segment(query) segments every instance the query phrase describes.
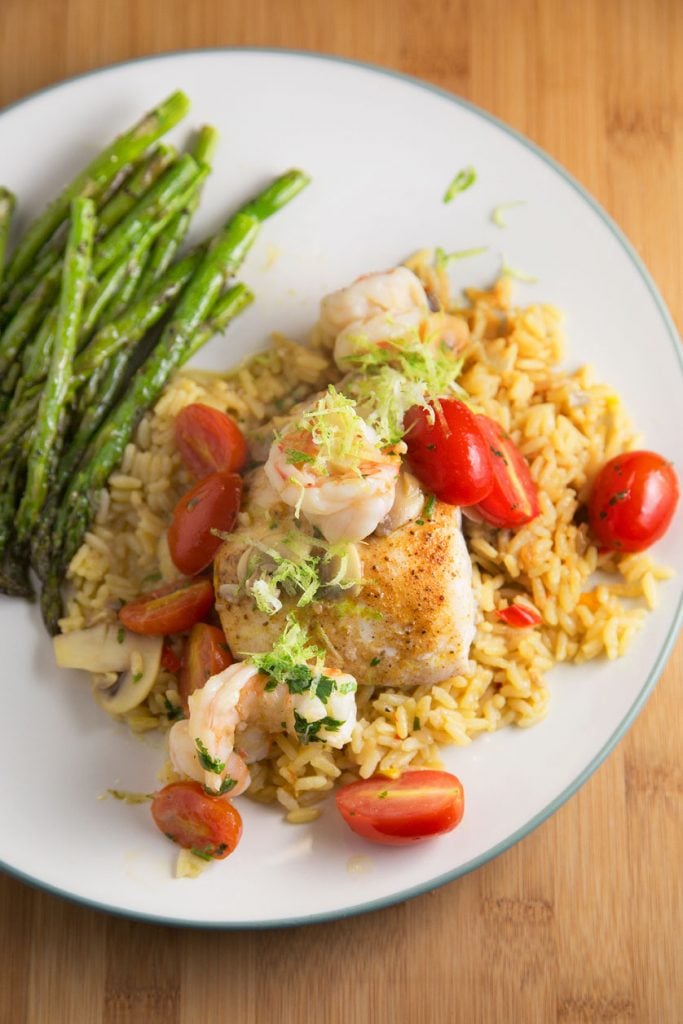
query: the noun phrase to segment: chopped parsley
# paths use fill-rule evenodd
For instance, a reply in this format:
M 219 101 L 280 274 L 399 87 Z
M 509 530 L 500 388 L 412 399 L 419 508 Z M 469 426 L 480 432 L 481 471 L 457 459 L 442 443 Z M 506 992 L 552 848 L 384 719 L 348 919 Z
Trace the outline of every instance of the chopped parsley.
M 476 172 L 473 167 L 469 165 L 458 172 L 451 181 L 443 197 L 443 203 L 450 203 L 456 196 L 470 188 L 476 181 Z
M 166 716 L 169 721 L 175 721 L 184 718 L 184 712 L 181 706 L 172 704 L 168 697 L 164 696 L 164 707 L 166 712 Z
M 222 780 L 219 790 L 215 790 L 208 787 L 204 787 L 205 791 L 208 794 L 212 796 L 219 796 L 231 791 L 237 784 L 237 780 L 228 775 Z
M 213 854 L 204 850 L 195 847 L 191 847 L 190 851 L 193 855 L 199 858 L 208 862 L 213 859 Z
M 204 770 L 216 774 L 220 774 L 225 768 L 225 763 L 216 758 L 212 757 L 209 753 L 207 748 L 200 738 L 196 737 L 195 743 L 198 753 L 198 758 L 201 765 Z
M 413 731 L 418 731 L 421 727 L 421 723 L 419 717 L 414 717 L 413 722 Z
M 143 584 L 157 582 L 161 581 L 163 577 L 160 571 L 155 571 L 145 576 L 142 581 Z
M 143 677 L 143 672 L 139 672 L 132 675 L 132 681 L 134 684 L 141 681 Z
M 294 728 L 297 736 L 303 744 L 322 741 L 318 733 L 323 729 L 333 732 L 338 730 L 344 723 L 328 716 L 313 722 L 308 721 L 296 711 L 294 711 Z
M 377 794 L 377 798 L 380 799 L 386 799 L 389 795 L 389 791 L 385 789 L 386 790 L 384 790 Z
M 431 520 L 433 515 L 435 504 L 435 494 L 429 494 L 426 498 L 423 509 L 422 513 L 425 519 Z
M 370 665 L 371 667 L 375 667 L 380 664 L 381 658 L 381 656 L 375 656 L 370 660 Z
M 125 639 L 125 630 L 122 626 L 117 629 L 117 641 L 119 644 L 123 644 Z
M 145 803 L 154 799 L 155 794 L 139 793 L 115 789 L 107 789 L 106 793 L 118 800 L 130 805 Z
M 326 704 L 334 690 L 342 694 L 355 692 L 357 683 L 353 680 L 337 683 L 335 679 L 325 675 L 322 671 L 324 652 L 321 648 L 308 643 L 308 635 L 304 627 L 300 625 L 294 616 L 290 613 L 284 630 L 269 652 L 261 654 L 250 654 L 247 660 L 270 678 L 264 689 L 271 692 L 280 683 L 285 684 L 292 695 L 300 694 L 309 692 Z M 314 661 L 313 666 L 308 663 Z

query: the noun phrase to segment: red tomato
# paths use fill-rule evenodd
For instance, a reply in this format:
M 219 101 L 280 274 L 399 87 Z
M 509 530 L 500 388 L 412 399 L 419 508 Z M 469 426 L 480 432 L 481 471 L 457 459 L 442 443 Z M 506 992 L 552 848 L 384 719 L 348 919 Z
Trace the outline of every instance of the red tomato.
M 123 606 L 119 612 L 119 619 L 124 626 L 133 632 L 149 635 L 166 635 L 187 630 L 204 617 L 213 605 L 214 598 L 212 582 L 205 578 L 194 580 L 183 580 L 174 582 L 151 592 Z
M 489 448 L 493 473 L 493 485 L 488 495 L 477 503 L 476 510 L 485 521 L 499 528 L 516 528 L 534 519 L 540 511 L 536 486 L 532 479 L 525 459 L 499 424 L 485 415 L 477 415 L 476 420 Z
M 242 481 L 238 474 L 215 472 L 201 480 L 179 500 L 175 508 L 168 534 L 169 549 L 173 562 L 180 571 L 189 576 L 194 575 L 208 566 L 221 543 L 221 539 L 212 530 L 229 532 L 234 528 L 239 510 L 242 491 Z
M 182 664 L 181 658 L 177 655 L 173 648 L 168 642 L 164 642 L 161 655 L 161 666 L 167 671 L 174 673 L 178 673 L 181 668 Z
M 199 783 L 187 781 L 169 784 L 155 794 L 151 807 L 152 816 L 158 828 L 171 840 L 205 858 L 223 859 L 234 851 L 242 835 L 242 822 L 240 814 L 227 799 L 214 797 L 207 794 Z
M 589 521 L 594 534 L 598 541 L 607 548 L 633 552 L 642 551 L 659 539 L 669 527 L 677 505 L 679 494 L 678 480 L 673 466 L 660 455 L 647 451 L 632 451 L 616 457 L 607 462 L 596 478 L 589 501 Z
M 417 771 L 413 770 L 392 781 L 380 776 L 346 785 L 339 789 L 336 796 L 337 806 L 345 821 L 355 833 L 375 842 L 391 845 L 406 845 L 451 831 L 462 819 L 464 808 L 464 796 L 462 786 L 457 777 L 447 772 L 433 770 Z
M 410 468 L 423 485 L 433 492 L 439 500 L 455 505 L 471 505 L 482 500 L 490 491 L 493 484 L 493 475 L 488 447 L 477 424 L 475 416 L 464 403 L 453 399 L 443 399 L 430 405 L 430 411 L 417 405 L 408 410 L 404 420 L 406 432 L 404 439 L 408 448 L 407 458 Z M 432 413 L 435 421 L 430 422 Z
M 193 476 L 200 479 L 214 472 L 239 472 L 247 462 L 247 446 L 245 438 L 236 422 L 228 415 L 212 407 L 199 403 L 194 403 L 181 410 L 175 420 L 175 443 L 186 466 Z
M 513 604 L 496 612 L 498 618 L 511 627 L 522 628 L 535 626 L 541 623 L 542 619 L 537 610 L 518 604 Z
M 180 674 L 178 687 L 183 706 L 187 711 L 187 699 L 191 693 L 204 686 L 208 679 L 231 665 L 234 660 L 221 629 L 204 623 L 198 623 L 193 626 L 185 648 L 182 669 Z

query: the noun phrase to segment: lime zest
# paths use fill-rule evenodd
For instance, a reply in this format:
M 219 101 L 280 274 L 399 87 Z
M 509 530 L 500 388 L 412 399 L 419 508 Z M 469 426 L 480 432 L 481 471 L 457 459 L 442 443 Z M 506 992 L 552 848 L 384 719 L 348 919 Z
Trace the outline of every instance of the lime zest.
M 494 208 L 491 214 L 491 220 L 496 226 L 502 229 L 507 227 L 507 222 L 504 216 L 506 210 L 520 206 L 526 205 L 526 200 L 514 200 L 499 204 Z
M 475 170 L 470 164 L 468 166 L 460 170 L 454 177 L 448 187 L 443 197 L 443 201 L 445 204 L 450 202 L 459 194 L 467 190 L 476 182 L 477 175 Z

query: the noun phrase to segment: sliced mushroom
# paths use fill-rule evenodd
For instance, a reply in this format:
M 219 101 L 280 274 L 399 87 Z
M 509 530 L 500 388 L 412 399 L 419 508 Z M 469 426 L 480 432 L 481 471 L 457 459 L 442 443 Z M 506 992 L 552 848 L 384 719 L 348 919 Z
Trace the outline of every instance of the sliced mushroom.
M 95 687 L 93 692 L 99 704 L 110 714 L 123 714 L 138 706 L 146 699 L 153 687 L 158 675 L 163 641 L 162 637 L 148 637 L 136 636 L 137 644 L 131 655 L 131 663 L 127 670 L 121 673 L 114 684 L 105 688 Z
M 375 531 L 376 536 L 385 537 L 418 516 L 423 509 L 424 501 L 424 495 L 419 483 L 415 477 L 406 470 L 402 470 L 397 481 L 394 502 L 388 513 L 380 522 Z
M 316 596 L 323 600 L 333 600 L 343 597 L 355 596 L 359 593 L 363 570 L 359 549 L 356 544 L 350 543 L 346 546 L 344 556 L 336 555 L 328 561 L 321 564 L 320 571 L 321 585 Z M 359 581 L 352 587 L 340 585 L 344 580 Z M 343 580 L 337 583 L 333 582 L 339 577 L 341 572 L 343 576 Z
M 116 673 L 116 680 L 112 685 L 104 680 L 95 686 L 95 694 L 99 703 L 111 714 L 122 714 L 137 706 L 149 695 L 158 674 L 163 643 L 163 637 L 144 636 L 130 632 L 115 624 L 99 624 L 89 628 L 53 637 L 53 647 L 58 667 L 80 669 L 105 677 L 107 673 Z

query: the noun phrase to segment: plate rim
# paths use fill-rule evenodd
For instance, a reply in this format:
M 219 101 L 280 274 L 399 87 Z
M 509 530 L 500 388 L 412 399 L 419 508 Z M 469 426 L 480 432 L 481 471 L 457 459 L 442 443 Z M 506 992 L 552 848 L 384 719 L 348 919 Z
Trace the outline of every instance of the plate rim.
M 458 867 L 396 893 L 340 909 L 273 920 L 207 921 L 170 917 L 121 907 L 71 892 L 30 875 L 0 859 L 0 869 L 30 886 L 78 905 L 127 919 L 179 928 L 215 930 L 262 930 L 309 925 L 350 918 L 393 906 L 435 890 L 481 867 L 518 843 L 546 821 L 583 786 L 629 731 L 651 695 L 668 661 L 683 623 L 683 593 L 682 589 L 666 638 L 642 687 L 620 723 L 598 752 L 570 784 L 548 804 L 507 837 Z M 41 96 L 80 81 L 124 67 L 177 57 L 201 57 L 207 54 L 251 54 L 295 57 L 346 65 L 398 80 L 432 93 L 467 110 L 505 132 L 550 167 L 593 209 L 624 250 L 646 286 L 665 325 L 683 374 L 683 355 L 675 322 L 651 274 L 631 241 L 599 201 L 561 164 L 534 141 L 487 110 L 449 90 L 404 72 L 367 61 L 324 52 L 283 47 L 236 46 L 215 46 L 163 51 L 125 59 L 80 72 L 42 87 L 0 108 L 0 126 L 4 115 Z

